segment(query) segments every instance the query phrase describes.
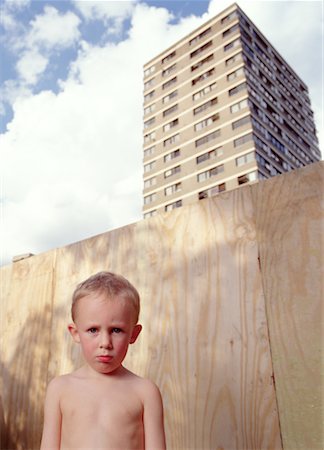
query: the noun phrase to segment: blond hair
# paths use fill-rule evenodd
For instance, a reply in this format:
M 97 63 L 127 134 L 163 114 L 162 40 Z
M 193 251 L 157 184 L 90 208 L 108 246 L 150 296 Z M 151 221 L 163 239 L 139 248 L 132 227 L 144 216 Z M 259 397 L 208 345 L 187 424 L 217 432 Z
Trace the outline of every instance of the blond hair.
M 79 284 L 77 286 L 72 296 L 72 303 L 71 312 L 73 322 L 76 316 L 76 309 L 78 301 L 82 298 L 92 293 L 105 294 L 110 299 L 117 298 L 121 298 L 128 301 L 133 306 L 135 316 L 136 324 L 138 320 L 140 309 L 140 297 L 136 289 L 127 279 L 120 275 L 106 271 L 102 271 L 91 276 L 87 279 Z

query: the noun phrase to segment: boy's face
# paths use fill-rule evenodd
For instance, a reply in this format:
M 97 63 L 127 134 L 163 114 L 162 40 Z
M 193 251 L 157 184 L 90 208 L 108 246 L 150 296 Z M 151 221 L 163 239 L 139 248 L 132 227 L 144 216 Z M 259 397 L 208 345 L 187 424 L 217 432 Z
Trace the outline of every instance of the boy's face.
M 127 300 L 119 299 L 108 299 L 104 294 L 92 293 L 78 300 L 76 311 L 75 323 L 69 325 L 69 330 L 74 340 L 81 344 L 83 355 L 89 366 L 97 372 L 105 374 L 110 374 L 120 367 L 127 353 L 129 344 L 134 343 L 138 336 L 141 330 L 141 325 L 135 324 L 134 316 L 135 314 L 131 305 L 127 304 Z

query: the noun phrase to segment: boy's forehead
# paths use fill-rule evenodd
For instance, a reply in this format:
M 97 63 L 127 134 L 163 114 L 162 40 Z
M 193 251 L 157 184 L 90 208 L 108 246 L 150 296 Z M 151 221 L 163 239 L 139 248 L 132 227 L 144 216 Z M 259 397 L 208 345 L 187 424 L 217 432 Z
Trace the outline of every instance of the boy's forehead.
M 131 301 L 122 295 L 117 295 L 111 296 L 104 292 L 92 292 L 78 299 L 76 306 L 76 314 L 80 313 L 82 311 L 87 312 L 84 310 L 95 312 L 98 307 L 110 309 L 109 306 L 114 305 L 114 309 L 118 308 L 119 312 L 124 313 L 131 311 L 135 313 L 135 308 Z

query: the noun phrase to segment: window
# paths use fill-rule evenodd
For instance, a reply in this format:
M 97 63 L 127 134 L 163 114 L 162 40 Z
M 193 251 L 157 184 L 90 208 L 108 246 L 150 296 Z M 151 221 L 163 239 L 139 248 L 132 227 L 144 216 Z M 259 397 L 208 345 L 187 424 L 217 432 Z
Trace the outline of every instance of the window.
M 242 83 L 237 86 L 233 88 L 228 91 L 229 96 L 232 96 L 247 88 L 247 86 L 246 82 L 244 82 Z
M 164 192 L 166 196 L 168 196 L 180 191 L 181 191 L 181 182 L 178 182 L 164 189 Z
M 233 33 L 237 30 L 239 29 L 239 25 L 238 23 L 236 24 L 224 31 L 222 35 L 223 37 L 224 38 L 229 35 Z
M 178 201 L 172 203 L 165 206 L 165 210 L 166 212 L 182 206 L 182 200 L 178 200 Z
M 212 40 L 209 41 L 191 53 L 190 54 L 190 58 L 192 58 L 196 56 L 204 51 L 212 45 Z
M 243 175 L 239 177 L 238 178 L 238 184 L 241 185 L 250 181 L 254 181 L 258 179 L 258 175 L 257 171 L 254 171 L 247 174 Z
M 248 163 L 255 160 L 255 154 L 253 150 L 252 152 L 250 152 L 237 158 L 236 159 L 236 166 L 240 166 Z
M 176 69 L 176 63 L 174 64 L 171 66 L 170 66 L 164 70 L 162 72 L 162 77 L 168 76 L 171 73 Z
M 217 130 L 213 132 L 207 135 L 206 135 L 199 139 L 195 141 L 195 146 L 197 147 L 206 143 L 220 136 L 220 130 Z
M 203 65 L 207 63 L 212 60 L 213 60 L 214 56 L 212 53 L 205 58 L 196 63 L 195 65 L 191 66 L 191 71 L 193 71 L 199 68 Z
M 219 119 L 219 114 L 217 113 L 209 117 L 194 125 L 194 130 L 197 131 L 198 131 L 210 125 Z
M 218 98 L 216 97 L 199 106 L 193 110 L 193 114 L 196 115 L 207 109 L 211 106 L 217 104 L 218 100 Z
M 194 85 L 213 75 L 215 71 L 215 68 L 213 68 L 208 71 L 202 74 L 196 78 L 192 80 L 192 85 Z
M 216 167 L 212 168 L 197 175 L 197 180 L 198 182 L 202 182 L 206 180 L 223 172 L 224 170 L 224 166 L 223 164 Z
M 236 53 L 238 54 L 234 55 L 226 60 L 225 63 L 226 66 L 229 66 L 238 61 L 241 59 L 241 53 Z
M 155 141 L 156 137 L 156 132 L 154 131 L 145 135 L 144 136 L 144 144 L 145 144 Z
M 218 148 L 211 150 L 203 154 L 196 157 L 196 163 L 199 164 L 207 160 L 213 159 L 223 154 L 223 149 L 222 147 L 218 147 Z
M 253 140 L 253 134 L 251 133 L 249 133 L 239 138 L 234 140 L 234 147 L 237 147 L 242 145 L 245 144 L 245 143 Z
M 152 155 L 155 151 L 155 146 L 152 146 L 144 150 L 144 157 L 146 157 Z
M 176 51 L 172 51 L 172 52 L 163 58 L 161 62 L 162 62 L 162 64 L 166 63 L 167 62 L 173 58 L 176 54 Z
M 167 124 L 163 126 L 163 131 L 165 132 L 169 131 L 172 128 L 178 125 L 179 122 L 178 118 L 173 120 Z
M 155 117 L 152 118 L 144 122 L 144 129 L 148 128 L 149 127 L 153 124 L 154 124 L 155 120 Z
M 152 98 L 154 95 L 155 91 L 154 90 L 150 92 L 144 96 L 144 100 L 145 102 Z
M 146 89 L 154 84 L 154 82 L 155 78 L 153 76 L 153 78 L 144 83 L 144 89 Z
M 227 75 L 227 81 L 230 81 L 244 74 L 244 70 L 242 66 L 241 68 L 240 68 L 233 72 Z
M 166 89 L 170 87 L 172 85 L 177 82 L 177 77 L 175 77 L 170 80 L 166 82 L 162 85 L 162 89 Z
M 169 102 L 170 101 L 178 95 L 178 91 L 176 90 L 172 92 L 171 93 L 164 97 L 163 96 L 162 102 L 165 103 Z
M 230 21 L 231 20 L 237 17 L 237 12 L 235 11 L 222 18 L 221 20 L 221 24 L 223 24 Z
M 181 168 L 179 164 L 178 166 L 177 166 L 165 171 L 164 174 L 164 178 L 167 178 L 175 174 L 180 172 L 181 170 Z
M 153 210 L 144 214 L 144 218 L 147 218 L 155 216 L 157 214 L 157 210 Z
M 195 101 L 206 95 L 217 87 L 217 84 L 218 83 L 214 82 L 213 83 L 200 90 L 194 94 L 193 93 L 192 99 Z
M 151 113 L 155 110 L 155 103 L 153 103 L 153 104 L 149 106 L 144 109 L 144 115 L 147 115 Z
M 146 173 L 150 171 L 155 167 L 156 161 L 153 161 L 145 165 L 144 166 L 144 173 Z
M 146 205 L 151 203 L 155 201 L 156 199 L 156 193 L 154 193 L 144 197 L 144 204 Z
M 233 130 L 248 123 L 250 123 L 250 116 L 248 115 L 232 123 L 232 128 Z
M 155 65 L 154 65 L 150 67 L 144 71 L 144 77 L 145 77 L 153 73 L 154 73 L 155 69 Z
M 155 185 L 157 180 L 156 177 L 153 177 L 149 179 L 144 181 L 144 189 L 148 188 Z
M 193 38 L 189 41 L 189 46 L 191 46 L 195 44 L 200 40 L 211 32 L 211 27 L 209 27 L 198 35 Z
M 163 117 L 164 117 L 174 112 L 178 109 L 178 104 L 176 104 L 171 107 L 163 111 Z
M 165 163 L 179 156 L 180 156 L 180 149 L 176 149 L 178 150 L 175 150 L 171 152 L 164 156 L 164 161 Z
M 180 134 L 178 134 L 180 133 L 176 134 L 170 137 L 163 141 L 164 148 L 166 146 L 167 146 L 171 145 L 179 141 L 180 139 Z
M 238 38 L 228 44 L 224 46 L 224 52 L 225 52 L 240 45 L 240 39 Z
M 248 105 L 248 100 L 246 99 L 243 100 L 237 103 L 232 105 L 230 108 L 230 112 L 233 113 L 234 113 L 243 109 L 247 107 Z
M 271 176 L 277 175 L 277 174 L 281 173 L 266 159 L 257 153 L 255 154 L 255 158 L 257 161 L 262 167 L 264 171 Z
M 222 183 L 218 185 L 200 192 L 199 191 L 198 198 L 200 200 L 209 197 L 211 197 L 225 191 L 226 189 L 226 184 L 224 183 Z

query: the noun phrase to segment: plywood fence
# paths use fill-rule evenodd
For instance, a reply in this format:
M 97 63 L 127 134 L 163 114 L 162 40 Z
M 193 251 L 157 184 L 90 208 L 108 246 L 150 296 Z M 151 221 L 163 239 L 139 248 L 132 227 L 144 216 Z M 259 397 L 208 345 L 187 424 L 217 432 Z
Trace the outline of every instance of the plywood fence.
M 2 449 L 38 449 L 42 426 L 43 399 L 47 382 L 56 375 L 68 372 L 82 363 L 79 350 L 67 333 L 66 325 L 69 321 L 70 297 L 76 283 L 101 269 L 121 273 L 137 286 L 141 294 L 143 333 L 126 358 L 126 366 L 140 374 L 151 378 L 159 385 L 164 399 L 168 449 L 257 450 L 307 450 L 323 448 L 323 391 L 320 377 L 322 324 L 322 228 L 320 204 L 323 184 L 322 164 L 318 163 L 298 171 L 230 192 L 58 249 L 1 268 L 1 373 Z

